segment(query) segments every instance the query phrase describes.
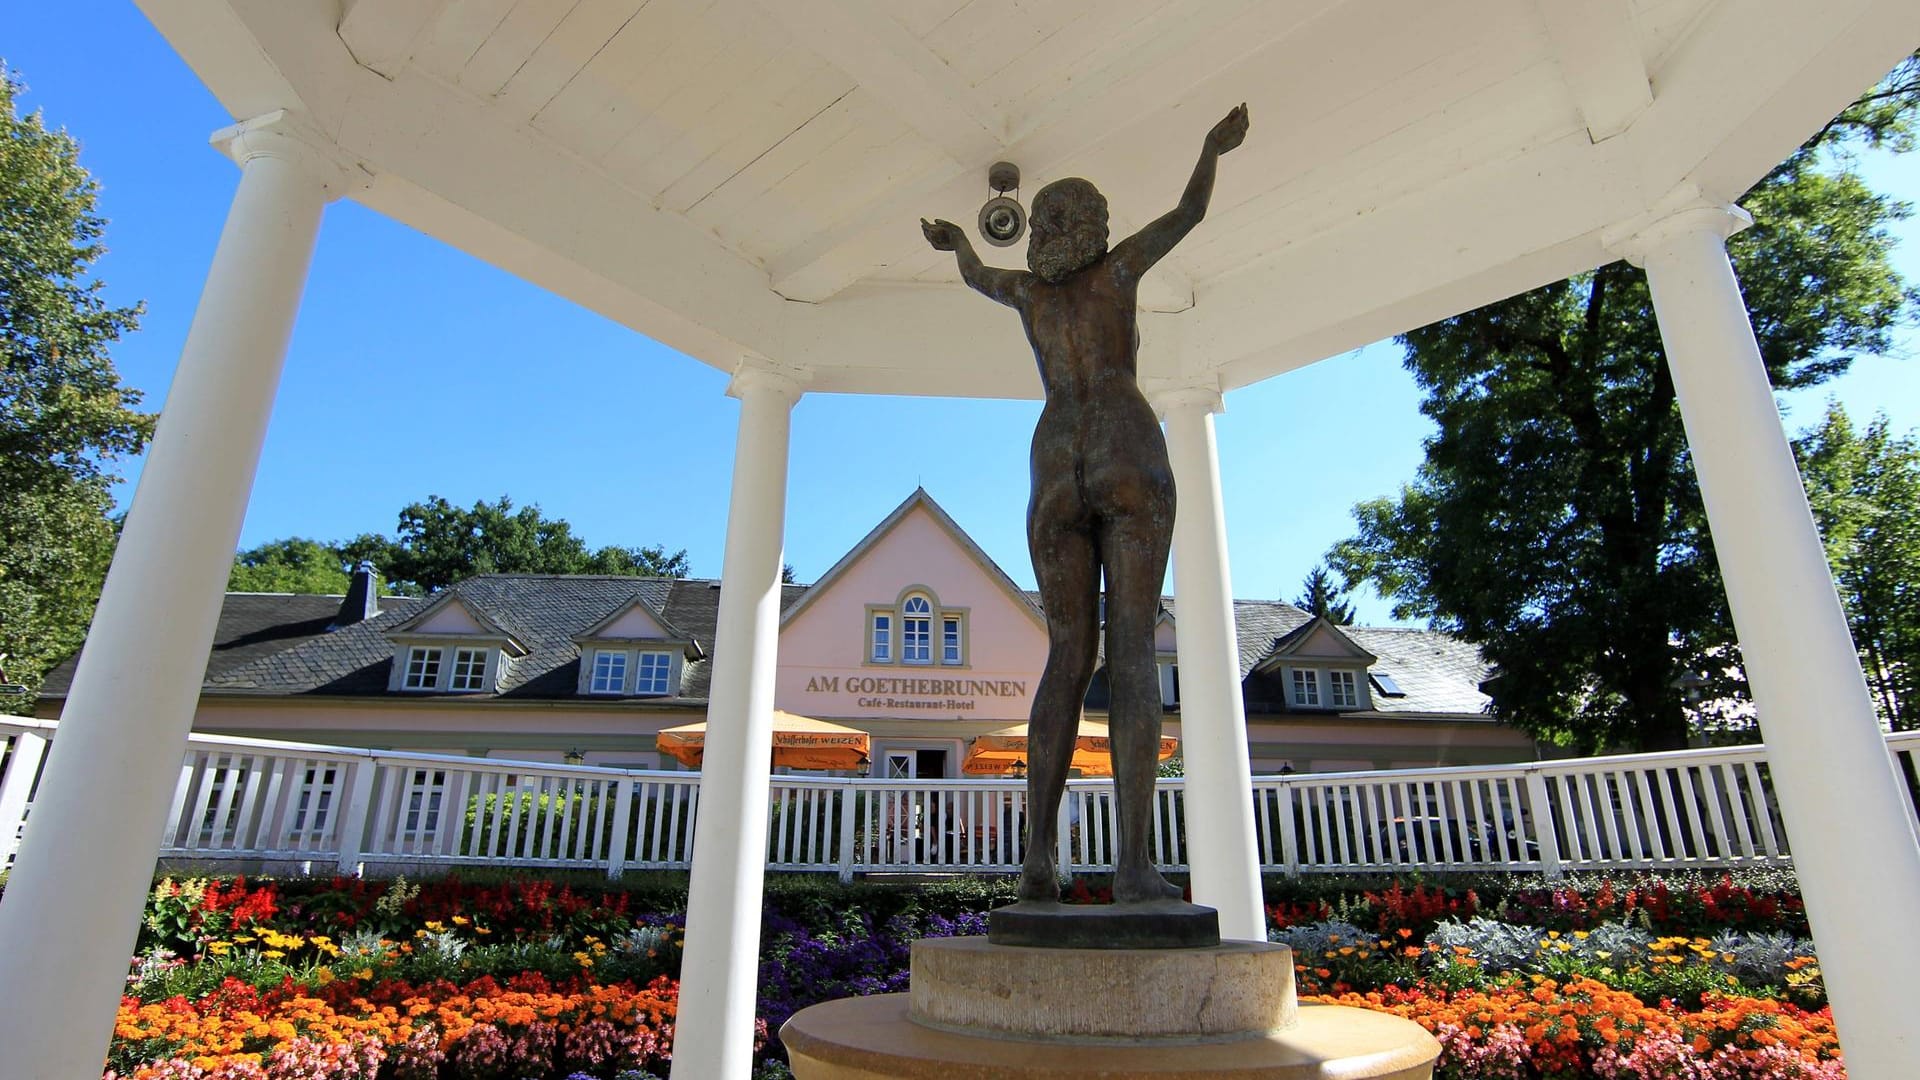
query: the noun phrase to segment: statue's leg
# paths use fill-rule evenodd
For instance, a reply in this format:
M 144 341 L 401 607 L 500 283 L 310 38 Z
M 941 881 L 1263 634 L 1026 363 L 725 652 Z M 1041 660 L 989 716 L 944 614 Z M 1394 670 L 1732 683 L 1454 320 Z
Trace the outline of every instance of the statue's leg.
M 1028 838 L 1018 893 L 1022 900 L 1057 900 L 1059 892 L 1056 854 L 1058 806 L 1071 765 L 1078 724 L 1097 654 L 1099 562 L 1092 535 L 1081 523 L 1083 519 L 1070 486 L 1061 483 L 1054 492 L 1035 491 L 1029 514 L 1029 544 L 1048 625 L 1050 651 L 1033 701 L 1028 737 Z
M 1107 520 L 1098 540 L 1106 570 L 1107 592 L 1106 662 L 1110 687 L 1109 723 L 1113 752 L 1118 822 L 1114 901 L 1134 902 L 1181 897 L 1181 890 L 1166 881 L 1152 863 L 1150 843 L 1163 712 L 1154 638 L 1170 544 L 1173 498 L 1168 490 L 1163 505 L 1158 498 L 1130 513 Z

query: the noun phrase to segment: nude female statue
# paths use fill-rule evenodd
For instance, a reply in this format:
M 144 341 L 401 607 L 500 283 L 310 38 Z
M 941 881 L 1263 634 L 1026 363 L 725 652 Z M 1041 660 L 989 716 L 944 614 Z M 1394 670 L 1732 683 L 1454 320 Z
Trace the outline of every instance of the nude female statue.
M 1180 892 L 1154 869 L 1148 850 L 1162 712 L 1154 639 L 1174 520 L 1175 492 L 1163 432 L 1137 384 L 1136 290 L 1141 277 L 1202 220 L 1210 200 L 1218 157 L 1241 145 L 1249 123 L 1244 103 L 1212 128 L 1179 205 L 1108 251 L 1107 202 L 1093 184 L 1077 177 L 1055 181 L 1036 193 L 1032 206 L 1027 272 L 984 266 L 961 228 L 945 220 L 921 223 L 934 249 L 955 252 L 964 281 L 973 289 L 1019 311 L 1039 367 L 1047 400 L 1032 440 L 1028 541 L 1049 629 L 1049 656 L 1034 699 L 1029 729 L 1028 836 L 1019 893 L 1022 900 L 1057 900 L 1056 811 L 1068 774 L 1083 702 L 1096 665 L 1102 577 L 1106 584 L 1106 655 L 1111 686 L 1110 723 L 1119 818 L 1114 901 L 1125 903 L 1179 898 Z

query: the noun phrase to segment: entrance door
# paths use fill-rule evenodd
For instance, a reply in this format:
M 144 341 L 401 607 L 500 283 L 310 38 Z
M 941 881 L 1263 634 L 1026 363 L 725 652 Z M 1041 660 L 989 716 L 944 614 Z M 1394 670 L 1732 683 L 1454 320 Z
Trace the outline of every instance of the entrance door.
M 920 749 L 909 748 L 885 751 L 883 777 L 889 779 L 944 778 L 948 776 L 947 765 L 950 751 L 946 748 Z

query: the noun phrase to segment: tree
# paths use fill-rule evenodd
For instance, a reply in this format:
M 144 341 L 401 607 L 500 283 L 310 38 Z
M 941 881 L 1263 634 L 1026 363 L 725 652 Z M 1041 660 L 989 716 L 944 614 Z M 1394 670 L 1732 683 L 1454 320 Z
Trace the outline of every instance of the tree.
M 1920 729 L 1920 516 L 1920 446 L 1913 436 L 1893 438 L 1885 415 L 1878 416 L 1863 433 L 1858 433 L 1838 403 L 1830 403 L 1822 423 L 1799 438 L 1796 448 L 1815 519 L 1819 524 L 1869 687 L 1882 719 L 1896 730 Z
M 349 583 L 348 565 L 341 550 L 336 546 L 305 538 L 290 538 L 270 542 L 238 554 L 227 585 L 229 591 L 252 592 L 323 594 L 345 594 Z
M 1376 499 L 1355 507 L 1358 532 L 1328 556 L 1350 587 L 1367 580 L 1406 618 L 1423 617 L 1479 645 L 1500 674 L 1489 686 L 1499 715 L 1537 735 L 1589 750 L 1611 747 L 1654 749 L 1684 746 L 1690 733 L 1682 684 L 1710 698 L 1737 692 L 1737 651 L 1644 274 L 1619 262 L 1405 334 L 1406 362 L 1426 396 L 1421 408 L 1438 426 L 1414 481 L 1395 499 Z M 1779 389 L 1812 386 L 1846 369 L 1855 354 L 1882 350 L 1911 300 L 1890 261 L 1890 224 L 1910 209 L 1870 190 L 1849 166 L 1849 143 L 1910 149 L 1912 118 L 1920 104 L 1919 52 L 1762 180 L 1743 200 L 1757 224 L 1729 241 L 1767 372 Z
M 20 87 L 12 73 L 0 67 L 0 354 L 0 612 L 0 654 L 6 654 L 7 677 L 35 689 L 47 669 L 79 648 L 117 537 L 110 515 L 114 460 L 140 452 L 151 432 L 151 417 L 137 411 L 140 393 L 120 383 L 107 347 L 135 328 L 142 307 L 109 305 L 91 266 L 103 253 L 104 220 L 96 212 L 97 185 L 78 161 L 76 142 L 64 132 L 47 130 L 39 113 L 18 116 L 15 99 Z M 6 710 L 31 707 L 30 695 L 5 699 Z
M 1315 566 L 1303 583 L 1303 593 L 1295 606 L 1338 625 L 1350 625 L 1354 619 L 1354 609 L 1351 603 L 1344 600 L 1347 591 L 1335 585 L 1331 574 L 1325 565 Z
M 394 538 L 368 533 L 338 547 L 344 565 L 372 562 L 397 592 L 418 594 L 440 589 L 469 576 L 486 573 L 591 573 L 630 576 L 685 577 L 690 568 L 685 550 L 669 553 L 659 546 L 626 548 L 610 546 L 590 551 L 565 520 L 544 517 L 536 504 L 516 508 L 504 494 L 495 502 L 477 501 L 471 509 L 459 508 L 437 495 L 402 509 Z

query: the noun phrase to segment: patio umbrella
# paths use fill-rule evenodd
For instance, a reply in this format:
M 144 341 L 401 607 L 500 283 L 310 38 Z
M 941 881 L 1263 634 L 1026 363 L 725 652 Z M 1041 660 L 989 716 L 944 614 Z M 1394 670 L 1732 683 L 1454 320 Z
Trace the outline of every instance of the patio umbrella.
M 1001 775 L 1025 766 L 1028 759 L 1029 724 L 1023 723 L 974 738 L 962 766 L 963 772 L 973 775 Z M 1112 764 L 1109 732 L 1106 724 L 1082 717 L 1072 757 L 1072 767 L 1085 776 L 1112 776 Z M 1160 740 L 1158 760 L 1166 760 L 1178 750 L 1178 739 L 1164 735 Z
M 815 770 L 852 770 L 868 764 L 869 738 L 866 732 L 820 720 L 776 710 L 773 714 L 773 766 Z M 702 764 L 707 723 L 703 721 L 662 730 L 657 737 L 657 748 L 690 767 L 698 767 Z

